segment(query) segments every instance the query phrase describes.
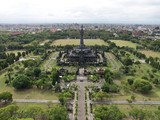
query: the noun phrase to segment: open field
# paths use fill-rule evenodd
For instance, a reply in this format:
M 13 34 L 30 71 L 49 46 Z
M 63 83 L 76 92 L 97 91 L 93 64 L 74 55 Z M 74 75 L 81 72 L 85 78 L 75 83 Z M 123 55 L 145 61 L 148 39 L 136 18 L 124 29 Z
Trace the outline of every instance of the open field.
M 136 49 L 137 46 L 140 46 L 137 44 L 129 41 L 121 40 L 110 40 L 110 41 L 115 43 L 116 45 L 121 47 L 126 46 Z
M 60 46 L 71 45 L 79 45 L 80 44 L 80 40 L 78 39 L 58 39 L 60 40 L 53 41 L 52 45 L 56 45 L 57 46 L 62 45 Z M 100 39 L 84 39 L 84 44 L 87 45 L 91 46 L 94 45 L 109 45 L 107 43 Z
M 159 57 L 160 59 L 160 52 L 156 52 L 149 50 L 142 50 L 138 51 L 144 54 L 148 57 L 151 57 L 149 56 L 154 57 Z

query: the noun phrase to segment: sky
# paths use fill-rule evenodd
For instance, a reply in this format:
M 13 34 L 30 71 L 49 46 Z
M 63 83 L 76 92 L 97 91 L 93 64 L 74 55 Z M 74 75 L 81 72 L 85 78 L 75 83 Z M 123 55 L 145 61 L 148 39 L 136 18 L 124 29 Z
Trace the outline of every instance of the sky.
M 160 24 L 160 0 L 0 0 L 0 23 L 16 23 L 14 24 L 23 23 L 114 23 L 121 24 L 119 23 L 126 24 Z

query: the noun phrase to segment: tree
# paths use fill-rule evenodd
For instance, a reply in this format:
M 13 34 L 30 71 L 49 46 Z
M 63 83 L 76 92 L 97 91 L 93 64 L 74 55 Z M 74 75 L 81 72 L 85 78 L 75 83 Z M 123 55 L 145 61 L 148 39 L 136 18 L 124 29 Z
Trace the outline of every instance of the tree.
M 41 69 L 39 68 L 35 68 L 34 70 L 34 74 L 36 77 L 40 77 L 39 76 L 41 72 Z
M 13 81 L 13 87 L 17 89 L 23 89 L 27 88 L 31 86 L 31 84 L 28 77 L 25 75 L 21 74 L 17 76 Z
M 24 52 L 22 52 L 22 56 L 25 57 L 26 53 Z
M 0 108 L 0 119 L 3 120 L 9 120 L 11 118 L 16 118 L 14 116 L 18 109 L 18 107 L 14 105 L 9 105 L 9 106 L 2 108 Z
M 100 93 L 99 91 L 96 95 L 96 98 L 100 98 L 101 102 L 103 99 L 103 98 L 107 96 L 106 93 L 100 91 Z
M 110 70 L 106 69 L 105 72 L 105 81 L 110 84 L 114 83 L 113 82 L 113 76 L 112 78 L 113 74 Z
M 0 51 L 2 51 L 2 52 L 6 50 L 6 46 L 5 45 L 1 45 L 0 43 Z
M 133 85 L 134 85 L 134 88 L 138 91 L 143 93 L 147 93 L 152 90 L 152 86 L 150 82 L 142 79 L 138 79 L 140 80 L 136 80 Z
M 95 118 L 97 120 L 124 120 L 122 119 L 126 116 L 122 113 L 121 113 L 119 109 L 115 106 L 109 106 L 111 107 L 105 106 L 98 106 L 100 107 L 96 107 L 94 112 Z
M 22 54 L 20 53 L 22 52 L 18 52 L 17 55 L 19 57 L 21 57 Z
M 133 101 L 134 101 L 136 97 L 133 95 L 131 97 L 132 102 Z
M 55 69 L 52 70 L 52 76 L 51 74 L 52 80 L 52 84 L 55 85 L 56 83 L 57 82 L 58 82 L 59 75 L 57 70 Z
M 105 82 L 103 86 L 102 85 L 102 90 L 103 92 L 107 92 L 108 94 L 109 90 L 109 84 Z
M 129 85 L 132 85 L 134 83 L 134 79 L 129 79 L 127 80 Z
M 66 105 L 66 98 L 62 96 L 59 96 L 59 100 L 62 106 L 63 104 L 63 106 Z
M 37 106 L 29 106 L 31 107 L 27 108 L 25 112 L 27 112 L 24 114 L 26 114 L 28 118 L 33 118 L 34 120 L 39 119 L 45 119 L 47 116 L 41 107 Z
M 32 59 L 24 61 L 22 62 L 25 68 L 26 67 L 33 67 L 38 65 L 39 63 L 39 61 L 37 60 L 30 60 Z
M 50 109 L 49 112 L 49 116 L 50 120 L 69 120 L 69 117 L 67 111 L 64 107 L 58 105 L 56 106 L 55 107 Z
M 5 101 L 5 103 L 13 102 L 12 101 L 12 94 L 9 92 L 4 92 L 0 94 L 0 101 Z
M 133 62 L 130 58 L 126 58 L 126 60 L 125 58 L 123 62 L 124 64 L 124 65 L 128 66 L 133 64 Z
M 147 113 L 148 112 L 141 109 L 134 109 L 129 112 L 129 116 L 136 120 L 145 120 Z

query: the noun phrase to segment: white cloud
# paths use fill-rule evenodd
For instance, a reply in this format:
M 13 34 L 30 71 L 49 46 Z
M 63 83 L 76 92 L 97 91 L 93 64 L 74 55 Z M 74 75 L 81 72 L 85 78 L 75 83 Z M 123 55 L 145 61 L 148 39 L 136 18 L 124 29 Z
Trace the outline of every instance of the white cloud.
M 95 23 L 102 23 L 100 22 L 107 23 L 151 23 L 160 24 L 160 14 L 159 16 L 160 11 L 159 9 L 160 5 L 160 1 L 158 0 L 1 0 L 0 9 L 0 23 L 46 23 L 63 22 L 63 23 L 67 22 L 76 23 L 80 22 Z

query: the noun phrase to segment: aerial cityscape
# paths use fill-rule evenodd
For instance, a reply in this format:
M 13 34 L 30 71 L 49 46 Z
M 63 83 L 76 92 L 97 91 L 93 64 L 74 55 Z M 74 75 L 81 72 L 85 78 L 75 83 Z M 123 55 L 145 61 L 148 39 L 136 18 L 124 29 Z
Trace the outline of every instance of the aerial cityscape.
M 72 0 L 61 0 L 57 1 L 53 0 L 13 0 L 15 1 L 5 0 L 0 4 L 0 96 L 0 120 L 160 120 L 160 21 L 159 12 L 160 1 L 156 0 L 136 0 L 132 1 L 128 0 Z

